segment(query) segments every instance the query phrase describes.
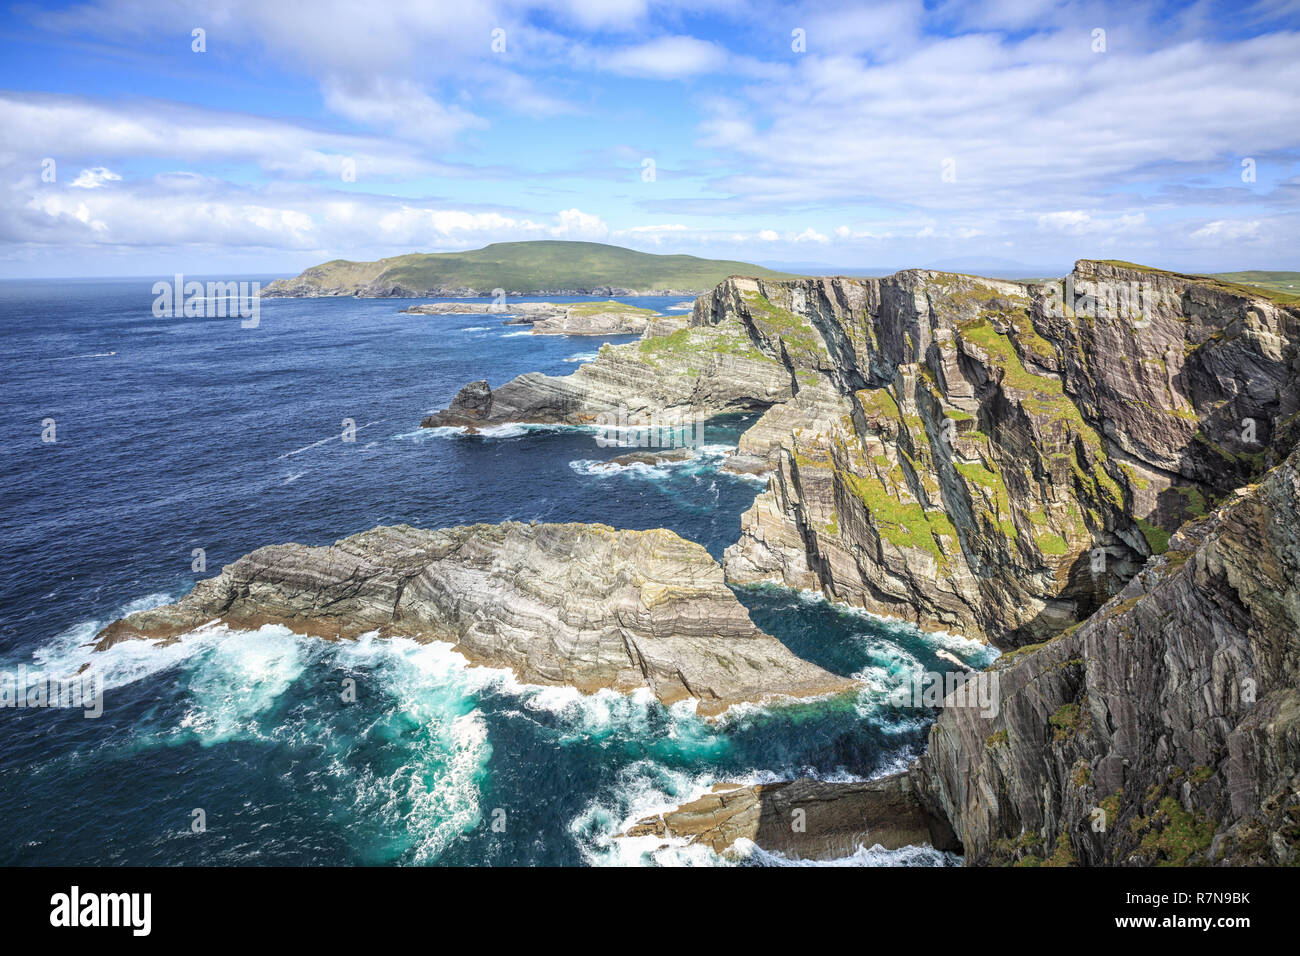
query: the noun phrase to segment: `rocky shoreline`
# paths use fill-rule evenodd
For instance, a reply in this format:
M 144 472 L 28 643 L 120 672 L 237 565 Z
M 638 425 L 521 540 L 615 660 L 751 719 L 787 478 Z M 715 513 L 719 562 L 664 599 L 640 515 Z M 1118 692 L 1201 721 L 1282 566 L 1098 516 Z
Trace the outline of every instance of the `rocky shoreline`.
M 1273 864 L 1300 861 L 1300 372 L 1300 308 L 1244 287 L 1115 262 L 1082 260 L 1062 283 L 1017 283 L 917 270 L 876 279 L 729 279 L 696 301 L 690 320 L 654 317 L 633 344 L 609 345 L 567 377 L 527 374 L 496 387 L 473 381 L 421 425 L 473 429 L 512 423 L 591 425 L 616 411 L 628 421 L 759 411 L 725 468 L 770 476 L 719 567 L 703 549 L 667 532 L 619 532 L 597 525 L 484 525 L 433 532 L 381 527 L 323 548 L 280 545 L 248 555 L 171 607 L 134 615 L 104 630 L 99 646 L 135 637 L 169 639 L 217 618 L 242 627 L 272 622 L 332 638 L 372 631 L 452 642 L 473 660 L 512 667 L 522 680 L 651 692 L 665 704 L 693 697 L 704 714 L 739 702 L 848 692 L 854 685 L 796 657 L 754 626 L 728 586 L 767 582 L 819 591 L 833 601 L 994 643 L 1009 651 L 981 677 L 1000 688 L 992 710 L 947 696 L 922 757 L 905 774 L 861 784 L 790 783 L 722 789 L 628 828 L 627 836 L 693 840 L 723 852 L 742 838 L 793 856 L 841 855 L 867 843 L 960 849 L 970 865 Z M 675 459 L 647 449 L 614 464 L 656 464 Z M 795 810 L 818 822 L 800 834 L 785 823 Z
M 991 717 L 949 699 L 910 778 L 926 813 L 949 822 L 970 863 L 1286 863 L 1300 859 L 1300 550 L 1295 449 L 1300 430 L 1300 310 L 1259 290 L 1117 262 L 1082 260 L 1062 283 L 1023 284 L 916 270 L 877 279 L 729 280 L 698 300 L 688 328 L 648 328 L 638 344 L 606 348 L 569 377 L 526 375 L 497 387 L 475 383 L 421 424 L 475 426 L 515 421 L 588 423 L 620 405 L 644 416 L 763 411 L 735 452 L 746 469 L 773 473 L 723 560 L 728 581 L 817 589 L 834 601 L 1014 648 L 993 671 L 1004 688 L 1001 710 Z M 741 798 L 734 796 L 684 814 L 721 813 Z
M 643 333 L 653 320 L 664 318 L 653 310 L 610 300 L 605 302 L 563 303 L 521 303 L 505 306 L 494 303 L 438 303 L 415 305 L 402 310 L 404 314 L 427 315 L 472 314 L 500 314 L 509 316 L 503 325 L 531 325 L 534 334 L 593 335 L 623 335 Z
M 176 604 L 141 612 L 110 624 L 96 638 L 99 651 L 131 638 L 170 641 L 216 620 L 243 630 L 274 624 L 324 639 L 350 639 L 366 633 L 450 642 L 472 662 L 510 668 L 525 683 L 572 686 L 588 694 L 603 688 L 626 692 L 647 688 L 665 705 L 692 699 L 702 715 L 716 715 L 734 704 L 845 693 L 856 685 L 793 655 L 779 641 L 759 630 L 723 579 L 722 570 L 703 548 L 668 531 L 617 531 L 605 525 L 506 523 L 425 531 L 407 526 L 379 527 L 320 548 L 286 543 L 257 549 L 202 582 Z
M 912 845 L 928 845 L 947 852 L 961 848 L 946 820 L 930 813 L 917 795 L 908 774 L 903 773 L 865 782 L 826 782 L 804 779 L 781 783 L 744 786 L 726 783 L 716 785 L 710 793 L 672 810 L 643 819 L 627 829 L 619 838 L 649 837 L 685 840 L 687 845 L 704 844 L 720 855 L 732 851 L 740 840 L 747 840 L 764 849 L 794 859 L 826 860 L 849 856 L 862 846 L 896 849 Z
M 367 298 L 491 298 L 502 293 L 510 297 L 583 296 L 630 297 L 663 297 L 694 298 L 710 290 L 704 289 L 659 288 L 639 289 L 605 285 L 551 288 L 496 288 L 480 289 L 466 286 L 446 287 L 440 286 L 415 288 L 403 286 L 399 283 L 363 281 L 352 285 L 323 284 L 315 282 L 305 275 L 289 279 L 276 279 L 260 291 L 259 296 L 267 298 L 331 298 L 344 297 Z

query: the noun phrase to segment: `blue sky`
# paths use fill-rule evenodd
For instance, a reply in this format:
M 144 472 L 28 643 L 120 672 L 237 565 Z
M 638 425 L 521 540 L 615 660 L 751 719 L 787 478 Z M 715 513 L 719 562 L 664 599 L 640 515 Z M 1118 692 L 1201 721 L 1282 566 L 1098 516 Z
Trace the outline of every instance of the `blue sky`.
M 91 3 L 10 6 L 0 39 L 0 276 L 292 273 L 323 260 L 474 248 L 493 241 L 547 238 L 595 240 L 655 251 L 860 270 L 931 266 L 1062 272 L 1077 257 L 1118 257 L 1188 271 L 1300 268 L 1300 0 L 1247 3 L 954 2 L 810 3 L 612 0 L 319 3 L 238 0 L 216 3 L 104 0 Z

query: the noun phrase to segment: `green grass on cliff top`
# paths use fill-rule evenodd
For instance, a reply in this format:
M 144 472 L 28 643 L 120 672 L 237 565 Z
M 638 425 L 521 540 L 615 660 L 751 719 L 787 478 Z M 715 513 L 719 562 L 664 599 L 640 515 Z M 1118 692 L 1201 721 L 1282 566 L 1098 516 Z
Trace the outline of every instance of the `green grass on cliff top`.
M 1284 305 L 1300 305 L 1300 272 L 1270 271 L 1247 271 L 1202 275 L 1178 273 L 1121 260 L 1098 260 L 1109 265 L 1143 272 L 1168 274 L 1201 281 L 1220 287 L 1227 291 L 1259 296 Z
M 793 276 L 741 261 L 704 259 L 687 255 L 655 255 L 606 244 L 589 242 L 543 240 L 495 243 L 478 250 L 449 253 L 413 253 L 367 263 L 336 259 L 306 271 L 317 284 L 366 282 L 378 279 L 412 289 L 464 288 L 546 292 L 605 286 L 643 291 L 653 289 L 708 290 L 734 274 L 763 278 L 788 278 Z

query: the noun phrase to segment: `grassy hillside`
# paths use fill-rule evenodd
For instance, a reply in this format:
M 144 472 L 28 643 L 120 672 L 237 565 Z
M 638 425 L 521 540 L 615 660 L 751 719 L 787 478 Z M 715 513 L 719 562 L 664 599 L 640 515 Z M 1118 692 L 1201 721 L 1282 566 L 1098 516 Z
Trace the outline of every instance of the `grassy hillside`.
M 1300 272 L 1248 270 L 1244 271 L 1213 274 L 1213 277 L 1231 283 L 1256 287 L 1288 297 L 1295 302 L 1300 295 Z
M 606 286 L 640 291 L 653 289 L 708 290 L 729 276 L 737 274 L 770 278 L 788 277 L 784 274 L 739 261 L 703 259 L 686 255 L 656 255 L 600 243 L 565 241 L 527 241 L 491 244 L 481 249 L 454 253 L 410 254 L 369 262 L 335 260 L 306 270 L 298 280 L 319 286 L 350 287 L 369 284 L 394 285 L 413 290 L 463 288 L 545 292 Z

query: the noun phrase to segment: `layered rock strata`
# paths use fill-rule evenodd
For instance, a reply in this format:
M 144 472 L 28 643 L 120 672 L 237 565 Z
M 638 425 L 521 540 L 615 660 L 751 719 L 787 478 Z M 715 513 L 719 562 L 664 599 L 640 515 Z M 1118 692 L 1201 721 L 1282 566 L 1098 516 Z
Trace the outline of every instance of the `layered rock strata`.
M 911 270 L 879 279 L 831 278 L 771 281 L 733 277 L 696 301 L 689 329 L 648 329 L 640 343 L 602 349 L 597 359 L 566 378 L 527 374 L 494 390 L 477 382 L 422 424 L 474 426 L 514 421 L 588 423 L 620 407 L 642 417 L 767 410 L 739 444 L 735 472 L 775 474 L 744 519 L 741 539 L 724 556 L 728 579 L 738 583 L 769 581 L 822 590 L 831 598 L 919 624 L 1011 644 L 1038 641 L 1085 617 L 1116 593 L 1177 527 L 1280 459 L 1297 436 L 1299 309 L 1272 301 L 1262 291 L 1128 265 L 1082 260 L 1063 283 L 1035 285 Z
M 622 834 L 626 837 L 684 838 L 687 844 L 703 844 L 719 854 L 729 852 L 741 838 L 790 858 L 827 859 L 849 856 L 860 847 L 893 849 L 923 843 L 947 851 L 959 846 L 945 820 L 930 814 L 918 799 L 908 774 L 898 774 L 875 781 L 843 783 L 800 779 L 791 782 L 746 786 L 719 784 L 701 798 L 661 814 L 643 819 Z
M 464 387 L 447 409 L 428 416 L 420 423 L 425 427 L 481 427 L 507 423 L 536 423 L 589 425 L 605 419 L 633 422 L 657 418 L 664 420 L 768 408 L 791 398 L 791 383 L 784 366 L 754 346 L 738 326 L 725 324 L 705 329 L 684 327 L 680 320 L 658 319 L 638 343 L 602 346 L 595 361 L 581 365 L 572 375 L 560 377 L 528 372 L 492 390 L 484 380 Z
M 1166 554 L 1153 560 L 1114 598 L 1083 624 L 1048 642 L 1001 658 L 990 675 L 1000 682 L 1000 707 L 993 717 L 950 699 L 931 730 L 927 754 L 912 768 L 914 781 L 932 811 L 951 821 L 971 864 L 1293 864 L 1300 861 L 1300 451 L 1255 486 L 1242 489 L 1209 516 L 1172 536 Z
M 380 527 L 319 548 L 287 543 L 260 548 L 201 582 L 176 604 L 131 615 L 108 626 L 97 637 L 99 650 L 134 637 L 170 641 L 216 620 L 243 629 L 278 623 L 298 632 L 329 638 L 352 638 L 366 632 L 450 642 L 474 662 L 510 667 L 525 682 L 570 685 L 585 691 L 650 689 L 664 704 L 694 698 L 701 713 L 714 714 L 737 702 L 839 693 L 855 685 L 793 655 L 777 640 L 759 630 L 723 580 L 721 569 L 702 547 L 665 530 L 618 531 L 602 525 L 505 523 L 428 531 L 405 526 Z
M 626 335 L 643 333 L 659 315 L 652 309 L 635 306 L 611 300 L 606 302 L 562 303 L 519 303 L 500 305 L 494 302 L 482 303 L 435 303 L 412 306 L 401 311 L 407 314 L 430 315 L 463 314 L 497 314 L 510 316 L 504 324 L 532 325 L 534 334 L 595 335 Z
M 737 582 L 768 580 L 821 589 L 830 597 L 929 626 L 1016 644 L 1043 638 L 1088 615 L 1121 587 L 1149 555 L 1165 549 L 1169 533 L 1277 459 L 1290 444 L 1300 393 L 1295 388 L 1300 314 L 1259 296 L 1189 278 L 1084 260 L 1063 286 L 1033 286 L 914 271 L 878 280 L 835 279 L 774 283 L 732 280 L 697 302 L 696 323 L 742 321 L 762 348 L 780 353 L 797 380 L 794 401 L 770 410 L 741 443 L 741 451 L 765 455 L 778 466 L 774 481 L 745 517 L 742 538 L 725 556 L 728 577 Z

